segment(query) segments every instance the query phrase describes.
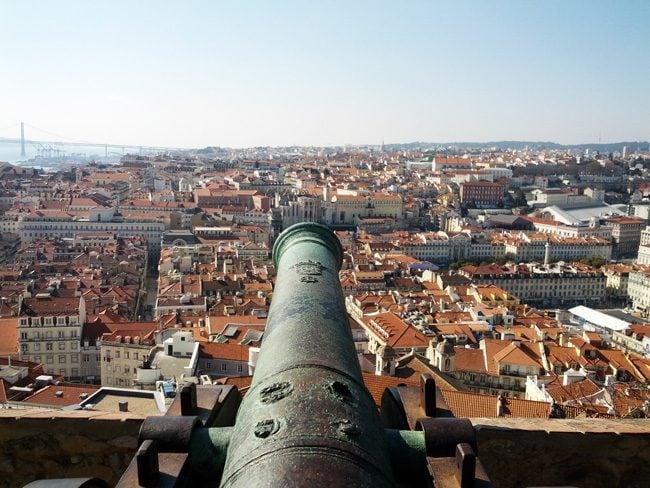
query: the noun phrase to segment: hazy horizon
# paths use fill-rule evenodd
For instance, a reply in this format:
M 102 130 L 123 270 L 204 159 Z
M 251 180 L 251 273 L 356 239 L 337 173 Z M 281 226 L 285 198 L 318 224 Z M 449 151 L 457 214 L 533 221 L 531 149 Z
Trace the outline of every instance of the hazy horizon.
M 112 1 L 91 3 L 76 1 L 0 2 L 4 76 L 0 78 L 0 137 L 18 137 L 20 120 L 71 139 L 105 143 L 182 147 L 329 146 L 452 142 L 547 141 L 562 144 L 587 144 L 650 140 L 650 94 L 646 88 L 650 73 L 650 1 L 448 2 L 328 1 L 311 4 L 294 1 L 229 3 L 201 1 L 178 3 Z M 47 139 L 28 130 L 27 138 Z

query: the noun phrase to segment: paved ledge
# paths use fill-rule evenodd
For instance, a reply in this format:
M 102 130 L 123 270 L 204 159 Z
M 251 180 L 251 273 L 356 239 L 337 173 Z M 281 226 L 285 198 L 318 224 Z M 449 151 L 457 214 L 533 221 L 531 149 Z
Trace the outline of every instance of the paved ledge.
M 58 419 L 99 420 L 122 421 L 128 421 L 133 420 L 142 422 L 147 417 L 144 415 L 125 412 L 107 412 L 87 410 L 74 410 L 68 411 L 53 409 L 27 409 L 17 408 L 15 409 L 0 409 L 0 421 L 11 419 L 17 420 L 20 419 L 47 419 L 54 420 Z
M 560 419 L 517 419 L 471 418 L 477 434 L 478 453 L 482 463 L 494 484 L 500 488 L 518 488 L 524 486 L 577 486 L 581 488 L 609 488 L 613 487 L 646 488 L 650 479 L 650 420 Z
M 623 419 L 619 420 L 603 419 L 527 419 L 506 418 L 502 419 L 496 418 L 471 418 L 470 420 L 477 430 L 488 429 L 497 429 L 553 433 L 567 433 L 596 434 L 600 433 L 615 434 L 633 434 L 650 435 L 650 419 Z

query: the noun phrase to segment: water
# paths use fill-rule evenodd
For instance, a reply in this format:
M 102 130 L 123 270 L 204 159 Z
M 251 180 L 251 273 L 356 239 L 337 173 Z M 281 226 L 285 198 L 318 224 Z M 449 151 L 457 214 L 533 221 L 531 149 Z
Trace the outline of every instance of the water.
M 14 164 L 19 163 L 23 165 L 35 166 L 52 165 L 58 162 L 65 164 L 88 162 L 92 160 L 106 162 L 118 162 L 123 153 L 116 153 L 114 149 L 109 149 L 107 157 L 104 149 L 96 146 L 85 146 L 58 144 L 46 144 L 39 146 L 26 142 L 25 147 L 26 155 L 21 157 L 21 148 L 19 142 L 14 142 L 0 141 L 0 161 L 8 162 Z M 37 161 L 27 161 L 40 157 Z

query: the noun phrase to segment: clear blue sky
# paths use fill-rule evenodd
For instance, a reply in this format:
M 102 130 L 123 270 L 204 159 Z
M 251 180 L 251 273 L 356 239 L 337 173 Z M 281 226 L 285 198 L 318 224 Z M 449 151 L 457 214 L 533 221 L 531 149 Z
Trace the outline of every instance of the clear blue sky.
M 176 146 L 322 145 L 422 141 L 550 140 L 563 143 L 650 139 L 650 0 L 472 1 L 288 1 L 276 0 L 244 1 L 107 1 L 32 1 L 0 0 L 0 128 L 22 121 L 56 133 L 94 142 Z

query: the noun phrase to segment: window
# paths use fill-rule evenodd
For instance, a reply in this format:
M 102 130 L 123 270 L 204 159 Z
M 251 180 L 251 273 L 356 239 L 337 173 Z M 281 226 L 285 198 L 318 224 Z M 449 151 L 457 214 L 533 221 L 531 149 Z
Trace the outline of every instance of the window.
M 242 364 L 238 364 L 237 369 L 238 373 L 242 373 L 243 371 L 243 366 Z
M 46 350 L 51 351 L 53 350 L 53 344 L 51 342 L 47 342 L 49 343 L 46 343 Z
M 71 376 L 75 377 L 79 376 L 79 372 L 78 368 L 72 368 L 71 371 Z
M 28 351 L 28 345 L 26 344 L 22 344 L 21 346 L 21 350 L 22 354 L 26 354 Z
M 227 369 L 227 365 L 226 363 L 222 363 L 221 365 L 221 369 L 222 371 L 226 371 Z
M 59 363 L 65 363 L 66 361 L 66 356 L 64 355 L 59 355 Z
M 79 357 L 78 354 L 72 354 L 71 356 L 71 360 L 74 364 L 75 363 L 79 361 Z
M 46 339 L 51 339 L 52 337 L 52 331 L 47 331 L 46 334 Z
M 211 364 L 212 363 L 208 362 L 206 364 L 206 369 L 211 369 Z
M 64 331 L 58 331 L 58 338 L 60 339 L 64 339 L 65 335 Z
M 26 332 L 21 332 L 20 335 L 20 339 L 23 340 L 27 340 L 28 337 Z
M 120 358 L 120 351 L 115 351 L 115 358 L 118 359 Z
M 65 346 L 66 346 L 65 342 L 59 342 L 58 347 L 59 350 L 65 350 Z
M 64 376 L 67 376 L 67 372 L 66 368 L 60 368 L 59 373 Z
M 74 350 L 78 350 L 79 346 L 79 343 L 75 342 L 72 342 L 71 345 L 71 349 Z
M 85 362 L 89 362 L 90 358 L 89 355 L 85 354 L 83 356 L 83 361 Z
M 138 354 L 136 351 L 133 355 L 133 359 L 136 360 L 138 360 Z
M 41 356 L 34 356 L 33 360 L 35 360 L 33 361 L 40 364 L 41 362 Z
M 52 355 L 48 355 L 47 354 L 46 359 L 47 364 L 53 364 L 54 360 L 53 362 L 53 357 Z
M 129 353 L 127 350 L 124 354 L 125 359 L 129 359 Z

